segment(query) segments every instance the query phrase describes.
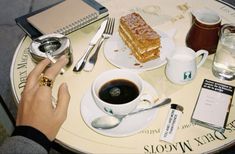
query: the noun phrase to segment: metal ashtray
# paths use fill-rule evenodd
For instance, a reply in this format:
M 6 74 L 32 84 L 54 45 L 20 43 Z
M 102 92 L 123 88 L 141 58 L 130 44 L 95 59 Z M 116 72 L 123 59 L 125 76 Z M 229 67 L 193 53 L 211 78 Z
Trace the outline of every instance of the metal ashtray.
M 52 62 L 56 62 L 57 59 L 63 55 L 65 55 L 68 57 L 69 61 L 67 65 L 65 66 L 67 67 L 71 66 L 73 61 L 72 51 L 70 39 L 65 36 L 61 34 L 57 34 L 53 33 L 54 34 L 50 34 L 44 35 L 32 41 L 29 47 L 29 51 L 31 55 L 34 62 L 37 63 L 46 58 L 49 58 Z

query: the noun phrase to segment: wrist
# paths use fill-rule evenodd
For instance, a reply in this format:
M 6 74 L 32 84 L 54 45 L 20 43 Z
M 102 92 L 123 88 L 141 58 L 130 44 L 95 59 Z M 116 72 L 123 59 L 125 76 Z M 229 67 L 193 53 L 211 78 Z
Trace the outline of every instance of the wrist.
M 39 144 L 43 147 L 49 152 L 49 151 L 51 147 L 51 141 L 47 138 L 45 134 L 44 134 L 40 131 L 35 128 L 34 128 L 30 126 L 16 126 L 16 127 L 12 135 L 13 136 L 22 136 L 30 139 Z

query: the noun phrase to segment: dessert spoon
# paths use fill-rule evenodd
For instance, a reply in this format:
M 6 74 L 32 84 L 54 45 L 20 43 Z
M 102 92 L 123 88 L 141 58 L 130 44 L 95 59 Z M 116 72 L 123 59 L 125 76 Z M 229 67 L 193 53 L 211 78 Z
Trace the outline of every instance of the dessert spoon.
M 125 118 L 127 116 L 139 113 L 145 111 L 149 110 L 162 106 L 171 102 L 171 99 L 169 98 L 164 99 L 161 103 L 160 103 L 156 105 L 151 106 L 151 107 L 138 110 L 139 111 L 132 112 L 126 115 L 108 115 L 99 117 L 94 119 L 91 123 L 92 127 L 99 129 L 110 129 L 116 127 L 122 122 L 123 118 Z

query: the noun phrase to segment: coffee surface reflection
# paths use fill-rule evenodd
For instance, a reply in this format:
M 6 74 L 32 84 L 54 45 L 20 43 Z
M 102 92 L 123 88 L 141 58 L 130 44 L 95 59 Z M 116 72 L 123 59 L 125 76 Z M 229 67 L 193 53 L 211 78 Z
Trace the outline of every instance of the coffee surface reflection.
M 113 104 L 122 104 L 127 103 L 133 100 L 138 97 L 139 93 L 138 87 L 132 82 L 124 79 L 115 79 L 117 80 L 112 80 L 104 84 L 99 91 L 99 95 L 100 99 L 106 102 Z

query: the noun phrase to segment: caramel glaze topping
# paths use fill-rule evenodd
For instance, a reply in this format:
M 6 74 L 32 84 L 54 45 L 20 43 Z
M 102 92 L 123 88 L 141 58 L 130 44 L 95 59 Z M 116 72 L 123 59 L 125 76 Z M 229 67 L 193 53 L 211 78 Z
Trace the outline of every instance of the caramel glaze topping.
M 120 22 L 125 25 L 129 25 L 127 26 L 132 33 L 133 34 L 136 36 L 134 37 L 140 40 L 138 41 L 145 42 L 144 40 L 149 40 L 147 41 L 155 40 L 159 40 L 160 36 L 148 25 L 147 24 L 139 14 L 135 13 L 132 13 L 125 16 L 121 17 Z

